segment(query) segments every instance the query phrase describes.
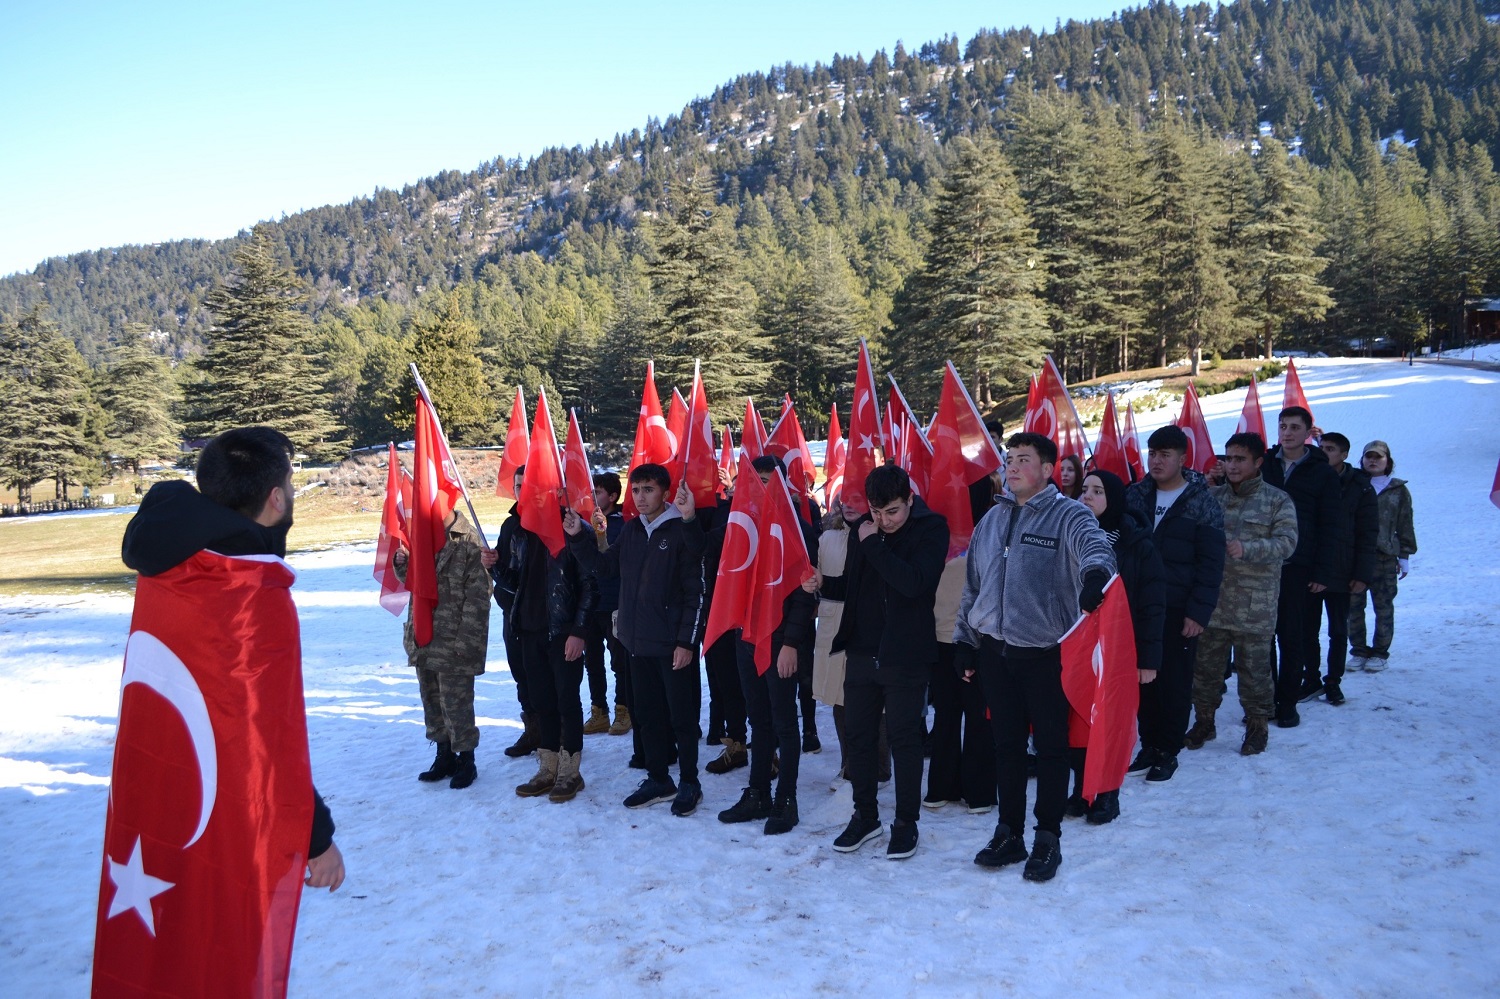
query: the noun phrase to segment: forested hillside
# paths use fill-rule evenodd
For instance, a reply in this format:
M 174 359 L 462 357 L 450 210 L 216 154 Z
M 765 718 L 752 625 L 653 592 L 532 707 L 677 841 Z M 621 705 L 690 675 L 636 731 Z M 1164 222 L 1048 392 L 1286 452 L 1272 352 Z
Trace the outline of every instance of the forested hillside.
M 527 162 L 500 160 L 262 226 L 274 253 L 305 285 L 316 341 L 308 346 L 332 413 L 355 444 L 381 440 L 400 427 L 405 361 L 460 349 L 483 361 L 484 393 L 499 401 L 517 381 L 577 407 L 591 436 L 629 433 L 643 357 L 655 356 L 662 377 L 683 384 L 697 356 L 725 418 L 736 394 L 792 391 L 809 414 L 847 396 L 855 339 L 864 335 L 921 406 L 935 389 L 935 366 L 952 356 L 982 399 L 1002 393 L 1047 350 L 1076 378 L 1184 356 L 1262 352 L 1276 346 L 1409 345 L 1462 336 L 1465 297 L 1500 293 L 1500 33 L 1494 0 L 1241 0 L 1228 6 L 1158 4 L 1054 30 L 993 32 L 738 76 L 668 118 L 585 148 L 549 150 Z M 39 304 L 97 367 L 131 323 L 175 363 L 198 357 L 215 318 L 206 303 L 249 236 L 77 253 L 0 281 L 0 316 L 14 323 Z M 505 407 L 489 403 L 453 436 L 472 441 L 496 438 Z

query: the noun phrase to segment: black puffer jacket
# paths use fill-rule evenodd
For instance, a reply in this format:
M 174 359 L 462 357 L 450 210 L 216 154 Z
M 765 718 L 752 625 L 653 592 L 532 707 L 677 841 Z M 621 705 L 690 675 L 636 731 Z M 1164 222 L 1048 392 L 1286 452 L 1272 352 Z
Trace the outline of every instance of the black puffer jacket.
M 1218 601 L 1226 554 L 1222 507 L 1212 496 L 1202 475 L 1190 470 L 1183 470 L 1188 486 L 1152 532 L 1152 538 L 1165 570 L 1166 607 L 1182 610 L 1187 618 L 1206 626 Z M 1126 488 L 1126 506 L 1149 526 L 1155 521 L 1156 485 L 1149 477 Z
M 946 559 L 949 535 L 946 519 L 930 509 L 920 497 L 915 497 L 909 517 L 899 530 L 889 535 L 877 530 L 864 540 L 858 540 L 859 527 L 868 517 L 850 525 L 851 537 L 843 576 L 823 579 L 823 593 L 831 599 L 845 600 L 840 627 L 831 644 L 835 654 L 849 647 L 855 622 L 860 619 L 861 578 L 864 573 L 878 573 L 876 590 L 881 593 L 883 623 L 876 657 L 879 661 L 913 668 L 929 665 L 939 659 L 934 608 L 937 588 Z
M 506 616 L 505 628 L 510 629 L 509 619 L 515 597 L 514 580 L 508 568 L 516 531 L 520 531 L 519 504 L 513 504 L 507 517 L 503 522 L 496 543 L 497 561 L 490 571 L 493 583 L 493 595 L 496 602 Z
M 1134 629 L 1138 669 L 1155 670 L 1160 668 L 1166 603 L 1166 571 L 1154 544 L 1148 522 L 1134 511 L 1126 510 L 1117 536 L 1113 545 L 1119 574 L 1126 589 Z
M 1374 582 L 1379 524 L 1378 501 L 1368 475 L 1361 469 L 1346 463 L 1339 477 L 1341 491 L 1339 524 L 1343 534 L 1335 553 L 1333 579 L 1327 588 L 1336 593 L 1348 592 L 1349 582 L 1356 581 L 1369 585 Z
M 564 635 L 583 638 L 587 629 L 588 616 L 599 603 L 598 581 L 590 574 L 582 571 L 572 552 L 566 547 L 554 558 L 539 537 L 522 527 L 514 532 L 504 576 L 513 593 L 513 609 L 507 616 L 507 627 L 540 631 L 543 623 L 549 640 Z M 543 590 L 538 595 L 530 592 L 531 580 L 542 580 Z M 541 560 L 545 565 L 537 566 L 532 560 Z
M 1325 454 L 1318 447 L 1308 447 L 1306 458 L 1295 465 L 1289 477 L 1284 472 L 1281 457 L 1281 446 L 1277 445 L 1266 454 L 1262 467 L 1262 476 L 1265 482 L 1287 492 L 1292 498 L 1298 521 L 1298 543 L 1287 563 L 1310 569 L 1312 581 L 1330 588 L 1347 588 L 1349 576 L 1339 576 L 1339 553 L 1343 546 L 1345 533 L 1340 523 L 1341 487 L 1339 477 L 1332 469 Z
M 669 507 L 648 532 L 640 516 L 627 521 L 618 541 L 601 553 L 590 529 L 569 538 L 569 548 L 585 571 L 602 577 L 619 576 L 621 588 L 617 635 L 631 655 L 656 657 L 669 656 L 679 647 L 695 651 L 703 632 L 703 564 L 704 532 L 698 518 L 685 523 L 674 508 Z

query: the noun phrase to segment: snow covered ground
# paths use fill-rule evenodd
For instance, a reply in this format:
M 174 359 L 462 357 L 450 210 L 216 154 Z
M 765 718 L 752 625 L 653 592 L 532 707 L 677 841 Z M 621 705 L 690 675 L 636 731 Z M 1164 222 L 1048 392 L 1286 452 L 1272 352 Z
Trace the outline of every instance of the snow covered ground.
M 1500 341 L 1444 351 L 1434 356 L 1447 359 L 1474 360 L 1492 363 L 1500 363 Z
M 384 995 L 1067 995 L 1476 995 L 1500 993 L 1500 856 L 1495 837 L 1500 706 L 1494 613 L 1500 602 L 1500 513 L 1486 501 L 1500 445 L 1500 374 L 1472 369 L 1333 359 L 1298 362 L 1318 424 L 1354 440 L 1386 439 L 1414 495 L 1420 551 L 1400 592 L 1391 669 L 1346 679 L 1347 705 L 1306 704 L 1301 728 L 1272 731 L 1268 753 L 1242 760 L 1232 697 L 1224 732 L 1160 786 L 1128 778 L 1119 822 L 1103 827 L 1067 822 L 1059 878 L 1046 886 L 1024 883 L 1017 868 L 988 873 L 971 864 L 995 820 L 950 808 L 922 814 L 920 852 L 905 863 L 886 862 L 882 842 L 845 856 L 828 846 L 850 815 L 849 789 L 829 790 L 838 759 L 829 714 L 819 712 L 825 752 L 804 760 L 801 827 L 781 838 L 718 823 L 713 813 L 735 801 L 745 773 L 705 777 L 705 806 L 687 819 L 619 806 L 640 775 L 626 768 L 629 738 L 588 736 L 582 766 L 589 788 L 567 806 L 513 795 L 534 764 L 502 757 L 519 717 L 497 634 L 491 642 L 491 672 L 479 681 L 480 781 L 463 793 L 414 781 L 431 756 L 395 621 L 376 606 L 369 546 L 303 554 L 297 564 L 314 773 L 336 816 L 350 879 L 337 894 L 305 894 L 293 965 L 292 994 L 322 997 Z M 0 841 L 9 857 L 0 900 L 0 980 L 7 995 L 83 995 L 87 992 L 104 813 L 128 598 L 86 597 L 0 599 Z M 1244 390 L 1203 400 L 1216 442 L 1233 430 Z M 1261 387 L 1271 421 L 1281 397 L 1280 380 Z M 1174 413 L 1140 419 L 1145 434 Z M 889 787 L 880 794 L 887 822 L 893 805 Z

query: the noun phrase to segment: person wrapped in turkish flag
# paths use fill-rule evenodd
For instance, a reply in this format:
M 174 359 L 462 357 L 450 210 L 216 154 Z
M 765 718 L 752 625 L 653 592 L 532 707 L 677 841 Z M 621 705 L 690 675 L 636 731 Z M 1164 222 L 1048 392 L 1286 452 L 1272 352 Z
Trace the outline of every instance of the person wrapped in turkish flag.
M 301 886 L 337 888 L 345 876 L 331 817 L 312 786 L 302 685 L 298 618 L 289 590 L 297 574 L 282 560 L 293 507 L 289 440 L 277 431 L 262 427 L 228 431 L 208 443 L 198 463 L 199 490 L 184 481 L 154 485 L 126 530 L 121 557 L 140 574 L 126 651 L 97 909 L 93 995 L 285 996 Z

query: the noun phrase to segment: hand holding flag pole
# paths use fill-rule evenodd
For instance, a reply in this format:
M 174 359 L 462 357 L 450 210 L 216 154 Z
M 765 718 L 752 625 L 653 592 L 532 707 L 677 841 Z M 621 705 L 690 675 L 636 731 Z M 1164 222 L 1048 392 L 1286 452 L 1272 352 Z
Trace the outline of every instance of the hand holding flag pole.
M 480 539 L 482 549 L 487 552 L 491 550 L 474 507 L 462 475 L 455 466 L 454 472 L 470 514 L 471 521 Z M 410 368 L 420 395 L 430 408 L 437 423 L 439 432 L 445 445 L 447 445 L 446 433 L 442 430 L 440 418 L 425 383 L 419 373 L 416 363 L 411 361 Z

